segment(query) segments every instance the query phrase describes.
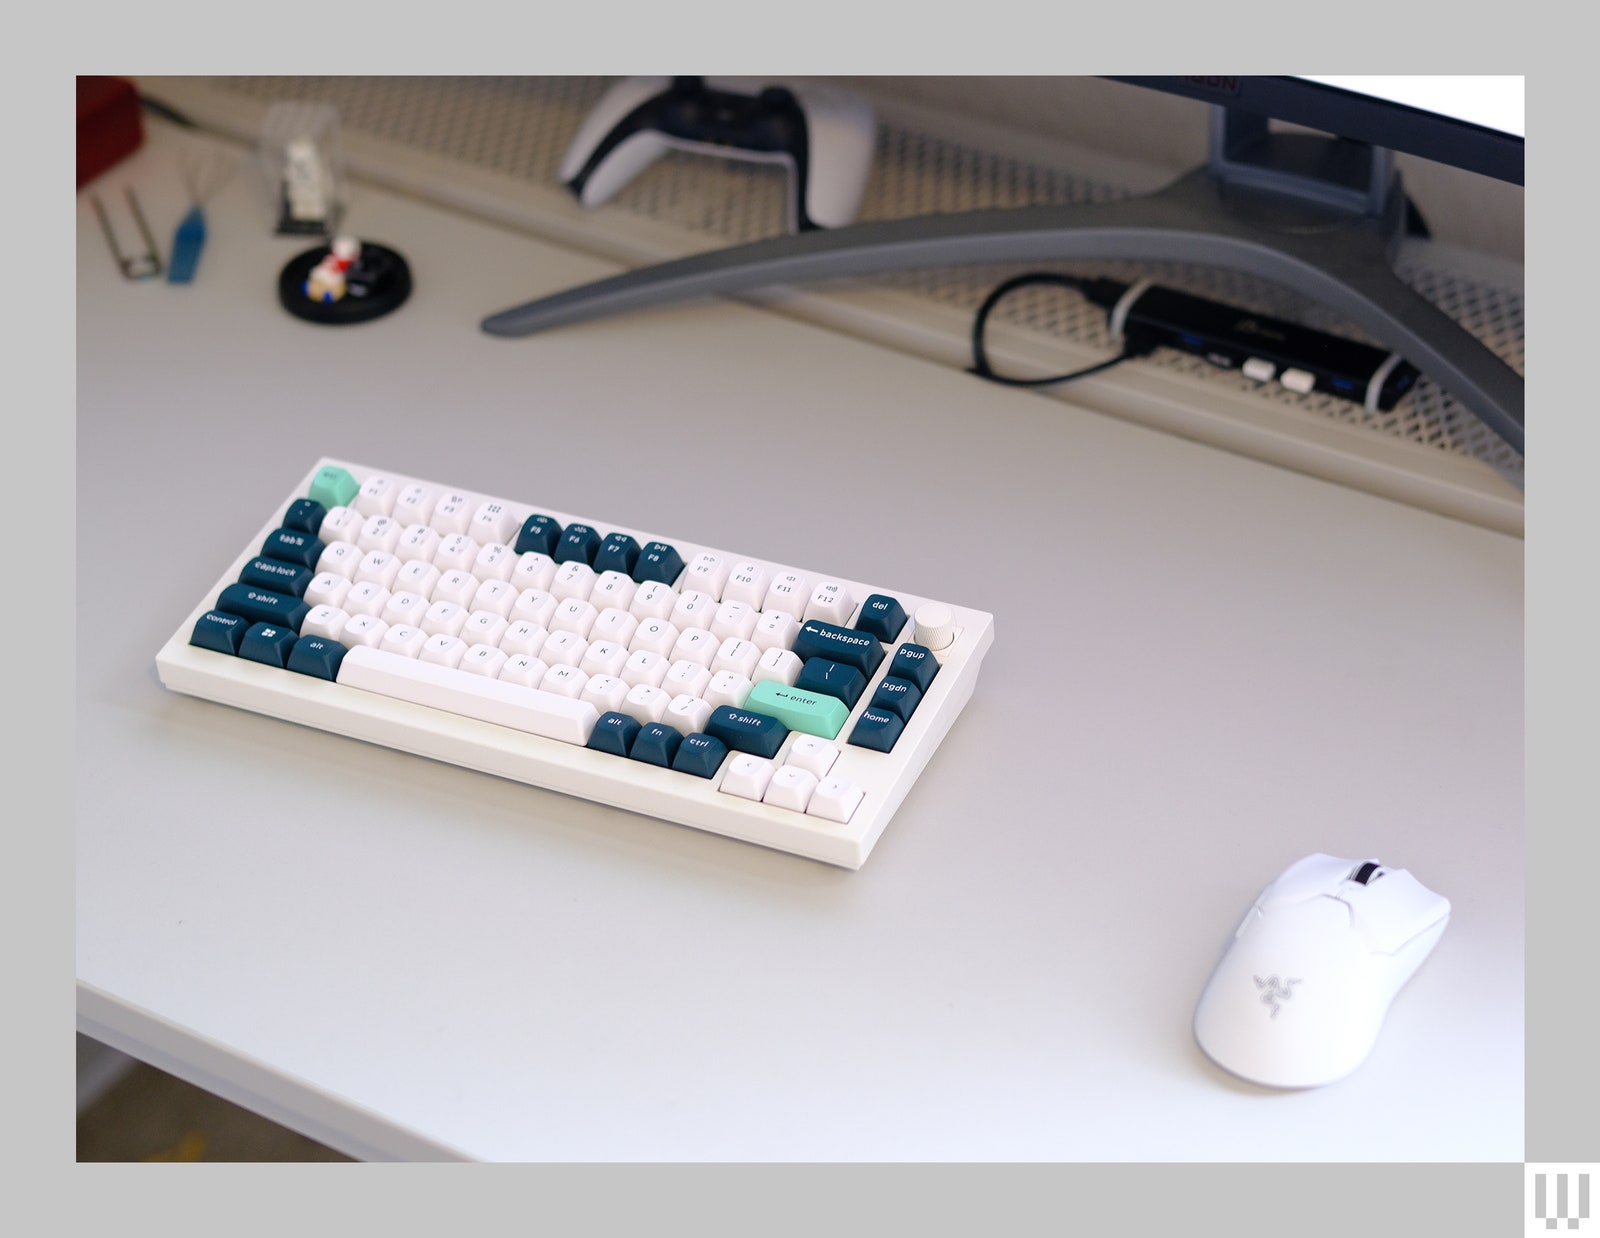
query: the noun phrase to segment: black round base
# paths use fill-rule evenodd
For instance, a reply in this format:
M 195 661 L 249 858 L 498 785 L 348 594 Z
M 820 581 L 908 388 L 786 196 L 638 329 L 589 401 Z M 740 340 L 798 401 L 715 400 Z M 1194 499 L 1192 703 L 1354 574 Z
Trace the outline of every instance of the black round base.
M 371 242 L 363 242 L 360 256 L 351 269 L 346 294 L 336 301 L 318 302 L 306 296 L 305 287 L 312 270 L 331 252 L 327 244 L 295 256 L 283 269 L 278 280 L 279 301 L 287 311 L 304 320 L 323 325 L 340 325 L 370 321 L 390 313 L 404 303 L 412 291 L 411 273 L 405 260 L 398 252 Z

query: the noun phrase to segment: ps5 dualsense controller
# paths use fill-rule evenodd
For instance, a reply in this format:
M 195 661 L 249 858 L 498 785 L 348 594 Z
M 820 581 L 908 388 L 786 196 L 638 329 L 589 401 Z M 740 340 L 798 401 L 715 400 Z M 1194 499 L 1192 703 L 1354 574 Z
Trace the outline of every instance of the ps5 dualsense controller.
M 565 155 L 558 176 L 586 207 L 604 202 L 668 150 L 679 149 L 745 161 L 784 164 L 790 171 L 789 221 L 792 232 L 842 226 L 854 220 L 865 191 L 875 140 L 875 117 L 869 102 L 850 92 L 819 85 L 785 87 L 739 78 L 629 77 L 614 85 L 584 120 Z

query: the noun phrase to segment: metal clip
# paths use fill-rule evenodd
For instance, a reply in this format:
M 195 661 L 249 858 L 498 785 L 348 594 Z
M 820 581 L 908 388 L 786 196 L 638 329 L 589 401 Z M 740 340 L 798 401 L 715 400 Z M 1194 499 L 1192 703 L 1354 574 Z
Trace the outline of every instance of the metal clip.
M 98 196 L 91 194 L 91 200 L 112 253 L 118 264 L 124 277 L 131 280 L 141 280 L 159 276 L 163 269 L 154 240 L 131 187 L 127 187 L 125 193 L 129 207 L 145 243 L 146 253 L 130 257 L 126 256 L 119 245 L 105 209 Z

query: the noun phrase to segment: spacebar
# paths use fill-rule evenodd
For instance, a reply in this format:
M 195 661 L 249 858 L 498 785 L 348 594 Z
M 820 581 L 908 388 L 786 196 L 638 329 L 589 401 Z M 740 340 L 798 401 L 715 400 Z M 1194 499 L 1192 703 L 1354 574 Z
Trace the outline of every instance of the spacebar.
M 359 645 L 349 649 L 340 664 L 336 679 L 339 684 L 572 744 L 585 745 L 600 715 L 594 704 L 513 683 L 490 678 L 395 653 Z

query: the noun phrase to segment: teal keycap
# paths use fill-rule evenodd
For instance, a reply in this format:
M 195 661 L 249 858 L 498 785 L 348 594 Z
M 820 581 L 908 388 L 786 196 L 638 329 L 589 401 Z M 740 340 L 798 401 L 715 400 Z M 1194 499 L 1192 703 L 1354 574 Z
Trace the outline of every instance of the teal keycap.
M 829 739 L 836 737 L 849 716 L 849 707 L 837 697 L 821 692 L 787 686 L 778 681 L 768 680 L 755 685 L 745 700 L 747 708 L 778 719 L 789 729 Z
M 359 484 L 347 470 L 337 466 L 325 466 L 317 473 L 312 482 L 307 497 L 329 509 L 338 506 L 347 506 L 359 491 Z

